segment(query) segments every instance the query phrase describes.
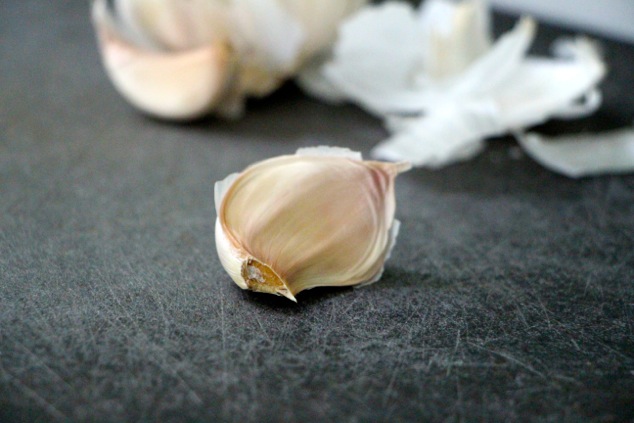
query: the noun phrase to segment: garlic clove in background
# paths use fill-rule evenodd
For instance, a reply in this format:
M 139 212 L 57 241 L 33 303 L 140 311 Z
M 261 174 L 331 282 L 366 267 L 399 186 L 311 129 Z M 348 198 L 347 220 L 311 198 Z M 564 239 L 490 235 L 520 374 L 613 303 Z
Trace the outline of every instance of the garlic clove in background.
M 314 57 L 328 51 L 335 41 L 339 24 L 365 4 L 368 0 L 232 0 L 232 24 L 231 38 L 240 57 L 241 66 L 239 79 L 242 90 L 246 95 L 263 97 L 276 89 L 287 79 L 295 75 Z
M 394 243 L 399 224 L 394 218 L 395 207 L 394 180 L 399 173 L 409 169 L 409 163 L 385 163 L 362 160 L 360 154 L 344 149 L 320 147 L 300 150 L 296 155 L 282 156 L 254 164 L 239 174 L 233 174 L 215 186 L 216 215 L 216 245 L 222 265 L 237 285 L 244 289 L 284 296 L 295 302 L 296 293 L 319 286 L 350 286 L 374 282 L 380 278 L 384 264 Z
M 226 94 L 232 71 L 234 65 L 230 48 L 223 39 L 216 39 L 190 49 L 175 51 L 142 46 L 131 42 L 122 36 L 114 19 L 107 8 L 106 0 L 96 0 L 93 5 L 93 21 L 97 31 L 103 63 L 109 77 L 121 95 L 137 108 L 156 117 L 178 120 L 192 119 L 204 115 L 221 102 Z
M 246 95 L 262 97 L 277 89 L 288 76 L 293 72 L 305 35 L 301 26 L 277 0 L 232 0 L 232 25 L 231 40 L 240 59 L 238 82 L 241 91 Z
M 492 44 L 490 17 L 487 9 L 482 0 L 456 2 L 444 0 L 426 0 L 417 11 L 418 26 L 420 33 L 420 46 L 425 77 L 430 82 L 441 83 L 457 76 L 488 51 Z
M 192 119 L 211 112 L 227 118 L 241 117 L 246 99 L 251 96 L 262 97 L 271 93 L 289 78 L 297 74 L 315 56 L 328 51 L 336 36 L 338 26 L 341 21 L 365 4 L 366 0 L 93 0 L 93 21 L 97 32 L 103 61 L 110 79 L 121 94 L 136 107 L 147 113 L 166 119 Z
M 304 41 L 301 47 L 300 66 L 303 65 L 304 61 L 314 56 L 330 49 L 336 39 L 339 26 L 343 21 L 369 2 L 365 0 L 278 0 L 283 7 L 296 19 L 301 26 L 305 34 Z

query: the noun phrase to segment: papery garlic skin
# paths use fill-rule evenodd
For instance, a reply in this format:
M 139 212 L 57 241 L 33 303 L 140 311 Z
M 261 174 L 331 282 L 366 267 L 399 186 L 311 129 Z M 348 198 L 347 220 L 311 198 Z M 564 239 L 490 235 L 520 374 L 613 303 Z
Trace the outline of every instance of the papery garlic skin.
M 543 166 L 553 171 L 571 178 L 608 174 L 618 174 L 634 172 L 634 129 L 630 127 L 598 133 L 588 133 L 551 137 L 547 137 L 534 133 L 516 133 L 515 135 L 523 149 L 526 153 Z
M 219 44 L 167 57 L 154 54 L 146 55 L 124 44 L 110 42 L 108 46 L 104 46 L 105 68 L 112 82 L 122 96 L 139 109 L 155 117 L 177 120 L 195 119 L 208 113 L 223 97 L 229 69 L 231 65 L 228 49 L 225 45 Z M 127 62 L 127 66 L 120 65 Z
M 284 296 L 296 302 L 295 295 L 303 290 L 319 286 L 350 286 L 375 281 L 380 275 L 396 236 L 398 224 L 394 219 L 395 204 L 394 181 L 398 173 L 409 169 L 409 164 L 362 161 L 359 155 L 347 151 L 320 148 L 300 150 L 295 156 L 283 156 L 258 163 L 216 185 L 216 204 L 218 216 L 216 224 L 216 244 L 221 263 L 240 288 Z
M 486 138 L 502 135 L 542 123 L 554 117 L 569 119 L 585 116 L 595 111 L 601 103 L 599 84 L 606 74 L 606 67 L 599 50 L 591 41 L 582 37 L 557 42 L 553 58 L 534 57 L 528 54 L 538 26 L 530 17 L 522 17 L 513 28 L 493 42 L 490 29 L 490 10 L 484 0 L 427 0 L 417 9 L 409 3 L 392 1 L 366 7 L 342 24 L 329 63 L 302 73 L 299 83 L 306 91 L 321 99 L 332 102 L 352 101 L 383 119 L 391 135 L 370 151 L 373 157 L 386 160 L 408 160 L 415 166 L 435 168 L 472 158 L 484 149 Z
M 482 0 L 455 2 L 433 0 L 424 2 L 417 14 L 418 26 L 421 37 L 420 41 L 423 58 L 422 65 L 427 78 L 437 82 L 447 81 L 457 76 L 475 61 L 489 50 L 492 44 L 490 22 L 490 16 Z
M 114 3 L 120 23 L 119 27 L 130 40 L 140 46 L 163 51 L 180 51 L 202 47 L 213 41 L 227 38 L 230 26 L 230 0 L 115 0 Z
M 305 38 L 301 48 L 300 67 L 305 59 L 309 59 L 316 54 L 321 53 L 330 48 L 335 41 L 340 23 L 368 3 L 368 0 L 278 0 L 283 7 L 299 22 L 305 34 Z
M 239 55 L 241 64 L 238 78 L 241 94 L 248 96 L 265 96 L 279 87 L 285 80 L 301 71 L 312 58 L 327 51 L 335 41 L 339 24 L 365 4 L 368 0 L 231 0 L 233 21 L 231 37 Z

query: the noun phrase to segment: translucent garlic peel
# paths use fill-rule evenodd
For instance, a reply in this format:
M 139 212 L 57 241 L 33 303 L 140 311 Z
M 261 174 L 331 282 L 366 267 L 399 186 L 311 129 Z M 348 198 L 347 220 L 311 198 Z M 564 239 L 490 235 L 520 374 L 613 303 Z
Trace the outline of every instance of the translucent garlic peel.
M 389 239 L 385 254 L 384 261 L 385 262 L 390 259 L 393 250 L 396 244 L 396 242 L 400 229 L 401 224 L 399 220 L 394 219 L 393 223 L 390 229 L 389 235 Z M 383 267 L 373 277 L 365 282 L 363 282 L 354 286 L 355 288 L 359 288 L 367 286 L 379 281 L 383 275 L 384 267 Z
M 588 110 L 595 110 L 600 104 L 601 95 L 597 96 L 595 87 L 606 74 L 606 67 L 595 45 L 586 38 L 580 37 L 575 39 L 558 41 L 560 48 L 566 48 L 566 56 L 553 59 L 526 58 L 512 78 L 497 87 L 496 97 L 501 113 L 501 118 L 508 128 L 521 128 L 543 123 L 552 116 L 575 118 L 587 111 L 584 107 L 579 109 L 581 113 L 572 113 L 578 99 L 588 96 L 592 101 Z
M 186 1 L 178 0 L 119 0 L 114 2 L 118 18 L 121 22 L 120 28 L 129 36 L 130 40 L 142 46 L 159 50 L 177 51 L 197 48 L 204 46 L 213 41 L 226 38 L 228 30 L 227 25 L 229 18 L 228 0 L 190 0 Z
M 370 112 L 381 115 L 397 111 L 409 112 L 419 110 L 418 96 L 412 94 L 411 90 L 415 81 L 411 78 L 421 69 L 423 61 L 423 53 L 420 48 L 422 37 L 418 27 L 415 11 L 407 3 L 389 2 L 383 5 L 366 7 L 342 24 L 339 31 L 340 35 L 334 48 L 332 60 L 324 66 L 323 75 L 347 97 L 356 102 Z
M 339 22 L 364 4 L 367 0 L 143 0 L 93 0 L 93 20 L 99 36 L 103 61 L 115 86 L 126 99 L 145 112 L 166 119 L 192 119 L 211 111 L 223 117 L 234 118 L 241 116 L 246 98 L 253 96 L 262 97 L 277 89 L 285 80 L 296 74 L 317 55 L 327 51 L 334 39 Z M 122 55 L 110 51 L 123 46 L 131 53 L 128 58 L 134 65 L 122 64 L 117 58 Z
M 600 133 L 593 133 L 554 137 L 546 137 L 533 133 L 524 134 L 520 133 L 516 134 L 521 146 L 532 158 L 550 170 L 573 178 L 610 173 L 624 173 L 634 171 L 634 129 L 628 128 Z
M 394 179 L 398 173 L 408 169 L 409 165 L 362 161 L 358 155 L 342 149 L 330 150 L 320 149 L 302 149 L 295 156 L 283 156 L 258 163 L 216 185 L 216 199 L 218 214 L 216 229 L 216 242 L 221 262 L 232 278 L 241 288 L 281 295 L 293 300 L 298 292 L 318 286 L 347 286 L 373 282 L 381 275 L 384 262 L 394 242 L 398 226 L 394 219 Z
M 428 0 L 419 8 L 418 26 L 421 33 L 421 46 L 424 56 L 422 66 L 424 66 L 426 77 L 435 80 L 449 79 L 457 75 L 489 49 L 491 44 L 490 27 L 490 18 L 481 1 L 453 3 L 442 0 Z
M 416 166 L 437 168 L 454 162 L 469 159 L 484 149 L 484 139 L 542 123 L 553 117 L 570 119 L 590 114 L 600 106 L 601 96 L 597 86 L 605 75 L 606 67 L 595 44 L 582 37 L 556 42 L 555 58 L 539 58 L 526 56 L 536 32 L 536 23 L 528 17 L 520 19 L 513 29 L 492 43 L 486 2 L 478 0 L 428 0 L 417 10 L 407 3 L 389 2 L 365 8 L 344 23 L 330 61 L 323 66 L 321 73 L 313 70 L 302 75 L 302 86 L 321 98 L 341 100 L 346 98 L 384 119 L 391 135 L 372 150 L 373 157 L 391 160 L 409 160 Z
M 296 77 L 295 82 L 308 94 L 324 102 L 332 104 L 340 104 L 346 101 L 345 95 L 328 79 L 323 75 L 322 70 L 325 63 L 331 58 L 323 55 L 313 59 L 303 67 Z

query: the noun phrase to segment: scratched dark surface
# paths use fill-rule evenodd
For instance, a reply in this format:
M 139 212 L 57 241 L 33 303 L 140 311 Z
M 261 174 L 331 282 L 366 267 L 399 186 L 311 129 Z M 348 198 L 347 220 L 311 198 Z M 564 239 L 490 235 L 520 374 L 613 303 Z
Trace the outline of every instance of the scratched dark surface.
M 418 170 L 402 175 L 397 184 L 398 216 L 403 223 L 401 237 L 382 281 L 365 289 L 319 289 L 298 295 L 299 305 L 280 298 L 243 292 L 224 274 L 216 255 L 213 238 L 213 182 L 253 162 L 314 144 L 337 144 L 366 152 L 386 134 L 378 122 L 352 106 L 332 108 L 307 98 L 291 85 L 268 100 L 251 103 L 246 119 L 232 124 L 210 119 L 191 125 L 172 125 L 150 120 L 133 111 L 112 89 L 99 64 L 86 1 L 45 2 L 32 0 L 0 2 L 0 421 L 293 421 L 624 421 L 634 419 L 634 175 L 569 180 L 551 173 L 515 151 L 511 139 L 497 140 L 476 160 L 434 172 Z M 607 42 L 603 46 L 613 72 L 603 85 L 606 103 L 597 116 L 573 123 L 552 123 L 540 129 L 549 133 L 610 128 L 629 124 L 634 116 L 633 77 L 634 47 Z M 558 31 L 542 27 L 535 50 L 544 52 Z M 508 28 L 514 20 L 497 16 L 496 30 Z

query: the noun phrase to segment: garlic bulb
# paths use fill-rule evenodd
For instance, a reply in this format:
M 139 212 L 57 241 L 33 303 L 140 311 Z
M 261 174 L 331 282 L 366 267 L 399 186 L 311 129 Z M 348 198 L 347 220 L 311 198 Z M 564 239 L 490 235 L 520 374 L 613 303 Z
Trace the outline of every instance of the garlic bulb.
M 104 65 L 111 80 L 120 93 L 137 108 L 156 116 L 168 119 L 192 119 L 212 111 L 224 117 L 237 117 L 241 115 L 246 97 L 252 96 L 262 97 L 272 92 L 287 79 L 298 73 L 313 56 L 323 53 L 334 41 L 339 23 L 364 4 L 366 0 L 93 0 L 93 21 L 97 32 Z
M 152 49 L 157 49 L 171 51 L 181 51 L 203 46 L 215 40 L 226 39 L 229 32 L 230 9 L 228 0 L 114 0 L 112 3 L 120 23 L 119 27 L 127 37 L 137 44 Z
M 97 32 L 103 63 L 109 77 L 121 95 L 133 105 L 143 111 L 157 117 L 176 120 L 196 118 L 217 107 L 226 95 L 234 64 L 228 42 L 208 31 L 195 30 L 202 25 L 189 25 L 192 29 L 187 33 L 180 31 L 176 21 L 188 22 L 194 20 L 192 9 L 179 8 L 181 13 L 159 14 L 164 9 L 156 6 L 158 2 L 119 2 L 121 23 L 111 15 L 105 0 L 96 0 L 93 4 L 93 19 Z M 120 30 L 120 25 L 137 21 L 148 22 L 147 27 L 142 30 L 130 24 L 124 25 L 125 30 Z M 155 5 L 153 9 L 147 8 L 139 10 L 139 5 Z M 169 2 L 164 5 L 173 5 Z
M 563 175 L 573 178 L 606 174 L 618 174 L 634 172 L 634 129 L 630 127 L 596 133 L 584 133 L 551 137 L 547 137 L 536 133 L 517 133 L 516 136 L 524 151 L 531 157 L 546 168 Z
M 313 58 L 327 52 L 335 41 L 340 23 L 366 4 L 369 0 L 223 0 L 230 5 L 230 22 L 228 34 L 239 58 L 240 64 L 237 77 L 238 93 L 249 96 L 265 96 L 280 86 L 285 80 L 301 71 Z
M 394 219 L 395 206 L 394 181 L 398 173 L 409 169 L 409 163 L 386 163 L 361 160 L 361 155 L 346 149 L 320 147 L 300 150 L 295 155 L 277 157 L 252 165 L 239 174 L 234 174 L 214 186 L 217 217 L 215 230 L 217 251 L 223 266 L 237 285 L 244 289 L 284 296 L 293 301 L 300 291 L 319 286 L 346 286 L 371 283 L 379 279 L 398 232 L 399 222 Z
M 305 38 L 301 50 L 300 67 L 303 63 L 303 60 L 310 59 L 313 55 L 321 53 L 330 48 L 336 39 L 339 26 L 343 21 L 354 13 L 367 3 L 367 0 L 278 0 L 283 7 L 299 22 L 305 34 Z
M 425 0 L 418 9 L 406 2 L 390 1 L 364 8 L 342 24 L 330 61 L 320 68 L 302 73 L 301 87 L 319 98 L 330 101 L 350 100 L 383 119 L 391 135 L 372 150 L 373 157 L 388 160 L 408 160 L 415 166 L 435 168 L 472 158 L 484 149 L 486 139 L 540 124 L 554 117 L 570 119 L 593 113 L 600 105 L 601 96 L 598 86 L 607 71 L 600 52 L 590 40 L 581 37 L 557 42 L 554 58 L 536 57 L 528 54 L 537 29 L 536 23 L 529 17 L 521 18 L 514 28 L 493 41 L 488 2 L 481 0 Z

